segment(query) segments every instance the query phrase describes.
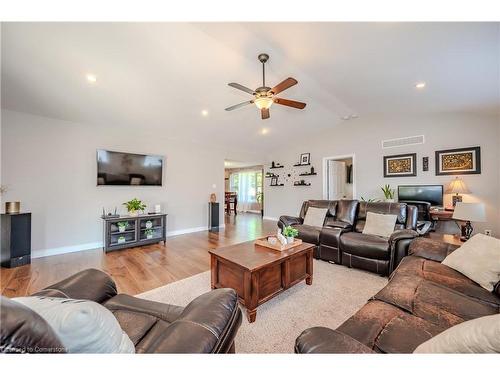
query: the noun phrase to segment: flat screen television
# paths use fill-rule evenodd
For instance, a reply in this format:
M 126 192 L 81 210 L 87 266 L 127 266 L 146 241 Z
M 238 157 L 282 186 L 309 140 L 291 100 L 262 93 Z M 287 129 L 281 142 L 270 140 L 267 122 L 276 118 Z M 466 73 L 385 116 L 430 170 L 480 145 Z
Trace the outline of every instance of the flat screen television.
M 432 206 L 443 206 L 443 185 L 399 185 L 398 188 L 398 199 L 400 202 L 405 201 L 422 201 L 431 203 Z
M 163 173 L 163 157 L 156 155 L 145 155 L 119 152 L 104 150 L 97 150 L 97 185 L 106 185 L 161 186 Z

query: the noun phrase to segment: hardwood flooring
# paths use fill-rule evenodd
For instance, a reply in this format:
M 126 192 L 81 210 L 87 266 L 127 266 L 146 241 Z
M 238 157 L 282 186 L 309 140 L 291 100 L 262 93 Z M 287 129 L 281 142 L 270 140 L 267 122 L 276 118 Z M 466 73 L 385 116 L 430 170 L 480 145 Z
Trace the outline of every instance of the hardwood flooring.
M 166 243 L 122 250 L 106 253 L 99 249 L 78 252 L 41 258 L 33 259 L 30 265 L 10 269 L 6 268 L 0 268 L 0 290 L 2 295 L 13 297 L 28 295 L 84 269 L 95 268 L 105 271 L 115 280 L 119 292 L 133 295 L 197 274 L 210 269 L 210 257 L 207 250 L 251 240 L 276 231 L 276 221 L 262 220 L 259 214 L 239 214 L 225 217 L 225 226 L 218 233 L 206 231 L 172 237 L 168 237 Z

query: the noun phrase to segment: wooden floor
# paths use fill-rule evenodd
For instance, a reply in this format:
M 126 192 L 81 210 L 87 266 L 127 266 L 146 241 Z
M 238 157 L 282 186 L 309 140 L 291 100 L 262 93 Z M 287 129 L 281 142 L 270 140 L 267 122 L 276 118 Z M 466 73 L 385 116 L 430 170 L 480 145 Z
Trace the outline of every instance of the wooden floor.
M 24 296 L 35 292 L 51 284 L 59 281 L 79 271 L 89 268 L 95 268 L 103 270 L 112 276 L 116 283 L 119 293 L 136 294 L 209 270 L 210 266 L 208 250 L 215 248 L 246 241 L 274 232 L 276 228 L 276 222 L 261 219 L 261 215 L 253 214 L 240 214 L 236 216 L 226 216 L 226 226 L 217 233 L 206 231 L 172 237 L 168 238 L 165 245 L 161 244 L 146 246 L 111 252 L 106 254 L 100 249 L 84 251 L 35 259 L 28 265 L 12 269 L 0 268 L 1 281 L 0 288 L 1 294 L 9 297 Z

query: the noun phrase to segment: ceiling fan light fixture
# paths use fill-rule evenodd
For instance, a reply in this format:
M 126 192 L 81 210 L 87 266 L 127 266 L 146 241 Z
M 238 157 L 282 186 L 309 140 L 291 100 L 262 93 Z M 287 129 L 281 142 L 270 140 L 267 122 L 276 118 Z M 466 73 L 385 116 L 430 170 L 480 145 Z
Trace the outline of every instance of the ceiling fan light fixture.
M 254 100 L 255 105 L 260 109 L 269 109 L 273 103 L 273 99 L 270 97 L 261 97 Z

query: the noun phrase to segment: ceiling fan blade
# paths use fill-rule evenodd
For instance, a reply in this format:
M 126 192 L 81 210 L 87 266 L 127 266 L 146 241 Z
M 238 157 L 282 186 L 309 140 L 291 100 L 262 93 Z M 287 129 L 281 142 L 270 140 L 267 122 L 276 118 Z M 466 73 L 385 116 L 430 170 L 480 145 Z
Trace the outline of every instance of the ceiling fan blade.
M 271 90 L 273 93 L 275 95 L 293 86 L 298 83 L 298 81 L 291 77 L 289 77 L 271 89 Z
M 249 101 L 246 101 L 229 107 L 224 110 L 228 111 L 231 111 L 238 108 L 248 105 L 253 103 L 253 100 Z
M 263 108 L 261 110 L 261 116 L 263 120 L 266 119 L 270 118 L 270 114 L 269 109 Z
M 254 90 L 253 90 L 249 88 L 244 86 L 237 83 L 229 83 L 228 85 L 232 87 L 243 91 L 248 93 L 252 95 L 254 95 Z
M 275 98 L 274 101 L 274 103 L 291 107 L 299 109 L 304 109 L 306 105 L 306 103 L 296 101 L 285 99 L 279 98 Z

